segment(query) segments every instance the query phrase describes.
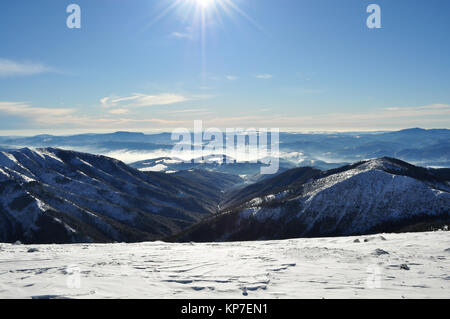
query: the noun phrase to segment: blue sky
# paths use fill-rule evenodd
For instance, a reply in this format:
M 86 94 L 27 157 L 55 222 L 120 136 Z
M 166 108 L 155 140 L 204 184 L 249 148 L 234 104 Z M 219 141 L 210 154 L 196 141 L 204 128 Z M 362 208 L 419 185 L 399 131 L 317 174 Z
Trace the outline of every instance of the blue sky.
M 68 1 L 39 0 L 5 0 L 0 2 L 0 134 L 18 134 L 100 132 L 123 130 L 151 132 L 183 127 L 192 128 L 194 120 L 203 120 L 206 127 L 278 128 L 288 131 L 332 131 L 401 129 L 407 127 L 450 128 L 450 21 L 448 17 L 450 2 L 446 0 L 346 1 L 324 0 L 75 0 Z M 381 7 L 382 29 L 370 29 L 366 27 L 367 5 L 375 3 Z M 66 7 L 73 2 L 81 7 L 81 29 L 68 29 Z

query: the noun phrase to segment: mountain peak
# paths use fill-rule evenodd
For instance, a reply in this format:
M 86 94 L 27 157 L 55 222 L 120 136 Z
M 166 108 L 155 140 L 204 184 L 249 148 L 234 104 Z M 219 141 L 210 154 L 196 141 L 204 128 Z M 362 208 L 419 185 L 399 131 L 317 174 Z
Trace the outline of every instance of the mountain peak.
M 382 169 L 403 168 L 409 164 L 400 160 L 394 158 L 388 157 L 383 157 L 379 158 L 376 158 L 367 160 L 362 163 L 363 166 L 367 166 L 372 167 L 375 169 Z
M 112 133 L 115 135 L 140 135 L 140 136 L 144 135 L 144 133 L 138 132 L 121 131 L 120 131 L 119 131 Z
M 422 128 L 416 127 L 414 128 L 410 128 L 398 131 L 401 132 L 423 132 L 428 130 Z

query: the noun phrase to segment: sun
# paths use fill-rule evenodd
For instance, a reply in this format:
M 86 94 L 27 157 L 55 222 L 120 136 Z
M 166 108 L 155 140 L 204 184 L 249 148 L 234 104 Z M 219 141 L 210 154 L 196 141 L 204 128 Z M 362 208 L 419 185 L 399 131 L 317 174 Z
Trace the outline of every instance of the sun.
M 167 7 L 160 9 L 162 11 L 154 17 L 148 25 L 151 26 L 169 14 L 174 13 L 180 17 L 183 22 L 190 20 L 192 25 L 199 23 L 202 25 L 203 31 L 208 23 L 213 20 L 214 24 L 218 23 L 223 25 L 223 16 L 227 16 L 235 22 L 235 16 L 241 16 L 249 22 L 255 27 L 261 31 L 264 31 L 262 27 L 255 21 L 242 9 L 240 7 L 238 3 L 247 1 L 245 0 L 159 0 L 168 4 Z
M 209 7 L 213 4 L 214 0 L 195 0 L 197 4 L 200 8 L 205 9 Z
M 202 68 L 203 80 L 206 81 L 205 75 L 207 68 L 206 62 L 207 46 L 208 39 L 215 36 L 220 28 L 224 29 L 227 21 L 236 22 L 236 17 L 240 16 L 249 22 L 260 31 L 264 32 L 264 29 L 255 21 L 240 7 L 239 3 L 244 3 L 249 0 L 160 0 L 158 1 L 165 4 L 157 9 L 158 13 L 150 22 L 147 27 L 151 26 L 168 15 L 172 15 L 178 18 L 185 29 L 175 30 L 172 33 L 173 37 L 180 39 L 189 40 L 193 43 L 198 43 L 199 45 L 193 47 L 200 48 Z
M 161 10 L 147 25 L 148 28 L 160 20 L 169 15 L 174 15 L 186 26 L 184 31 L 177 31 L 172 33 L 175 37 L 180 38 L 194 40 L 199 40 L 202 52 L 202 60 L 205 62 L 207 34 L 213 35 L 218 28 L 224 28 L 227 20 L 236 23 L 236 16 L 240 16 L 249 22 L 260 31 L 264 32 L 264 28 L 254 20 L 240 7 L 239 3 L 243 3 L 249 0 L 158 0 L 165 5 L 157 10 Z

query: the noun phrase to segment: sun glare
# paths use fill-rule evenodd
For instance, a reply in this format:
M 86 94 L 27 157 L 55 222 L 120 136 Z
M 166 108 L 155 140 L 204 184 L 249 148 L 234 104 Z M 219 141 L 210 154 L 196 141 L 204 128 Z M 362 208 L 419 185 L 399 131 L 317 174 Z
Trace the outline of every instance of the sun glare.
M 264 32 L 263 28 L 255 21 L 240 7 L 239 3 L 246 1 L 244 0 L 160 0 L 169 5 L 162 9 L 159 13 L 147 26 L 153 25 L 158 21 L 171 14 L 179 18 L 181 22 L 185 25 L 184 29 L 176 30 L 172 31 L 173 36 L 179 39 L 188 39 L 194 41 L 198 40 L 201 50 L 202 70 L 202 74 L 206 74 L 206 43 L 208 38 L 215 35 L 218 29 L 225 27 L 226 18 L 229 18 L 229 21 L 236 23 L 238 15 L 249 22 L 260 31 Z
M 181 17 L 185 22 L 191 19 L 191 25 L 202 24 L 203 30 L 211 19 L 216 23 L 217 22 L 223 25 L 223 16 L 227 16 L 235 21 L 235 16 L 241 16 L 262 32 L 263 28 L 246 13 L 237 3 L 244 1 L 245 0 L 165 0 L 163 1 L 170 4 L 157 15 L 148 25 L 152 25 L 158 21 L 171 13 L 174 13 Z
M 198 6 L 199 6 L 204 9 L 208 8 L 213 2 L 215 0 L 196 0 Z

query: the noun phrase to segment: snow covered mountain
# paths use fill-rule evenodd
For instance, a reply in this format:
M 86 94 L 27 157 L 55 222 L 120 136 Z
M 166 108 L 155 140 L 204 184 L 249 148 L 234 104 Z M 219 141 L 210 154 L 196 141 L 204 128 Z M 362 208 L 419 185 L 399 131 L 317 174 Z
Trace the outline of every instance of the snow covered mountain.
M 190 229 L 175 239 L 179 240 L 198 241 L 276 239 L 299 237 L 349 235 L 419 229 L 437 223 L 450 221 L 450 169 L 425 169 L 391 158 L 382 158 L 365 161 L 324 172 L 310 168 L 302 168 L 291 170 L 275 177 L 250 186 L 231 195 L 222 205 L 222 214 Z
M 154 158 L 128 164 L 132 167 L 144 171 L 174 172 L 193 169 L 200 169 L 210 171 L 236 175 L 241 176 L 245 176 L 249 183 L 254 182 L 267 177 L 267 175 L 261 175 L 261 168 L 268 166 L 259 160 L 255 162 L 242 161 L 238 161 L 228 156 L 221 154 L 214 154 L 200 158 L 194 159 L 190 161 L 184 161 L 178 158 L 166 157 Z M 302 155 L 300 159 L 293 159 L 291 155 L 290 159 L 279 158 L 279 168 L 278 173 L 297 167 L 314 167 L 320 169 L 326 169 L 337 168 L 344 164 L 332 163 L 328 163 L 321 161 L 308 158 Z
M 239 182 L 239 178 L 222 174 L 203 174 L 201 179 L 195 171 L 174 175 L 138 171 L 117 160 L 101 156 L 49 148 L 33 150 L 26 148 L 20 150 L 0 153 L 0 242 L 21 241 L 31 243 L 51 243 L 133 241 L 155 240 L 174 234 L 199 221 L 217 210 L 217 205 L 223 198 L 222 190 Z
M 392 158 L 384 158 L 365 161 L 326 171 L 308 167 L 292 169 L 247 186 L 239 176 L 206 170 L 190 169 L 174 173 L 148 172 L 139 171 L 117 160 L 102 156 L 50 148 L 42 149 L 25 149 L 0 153 L 0 242 L 51 243 L 95 242 L 135 242 L 157 240 L 199 241 L 273 239 L 300 237 L 363 234 L 379 232 L 408 230 L 450 220 L 450 169 L 429 169 L 417 167 Z

